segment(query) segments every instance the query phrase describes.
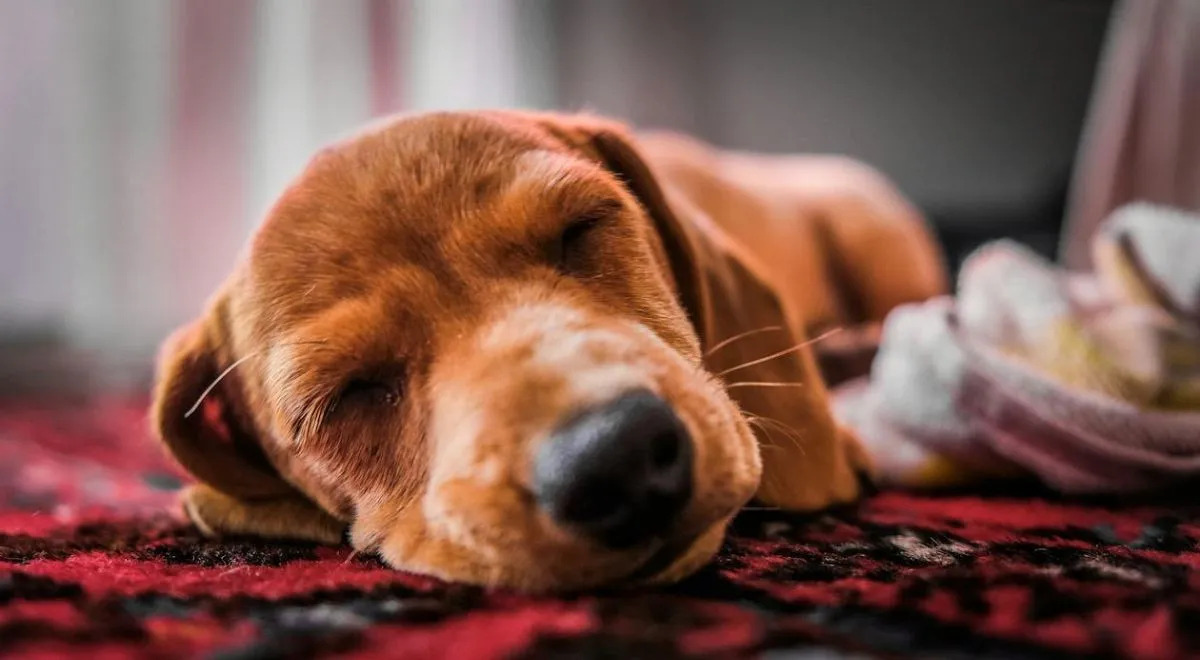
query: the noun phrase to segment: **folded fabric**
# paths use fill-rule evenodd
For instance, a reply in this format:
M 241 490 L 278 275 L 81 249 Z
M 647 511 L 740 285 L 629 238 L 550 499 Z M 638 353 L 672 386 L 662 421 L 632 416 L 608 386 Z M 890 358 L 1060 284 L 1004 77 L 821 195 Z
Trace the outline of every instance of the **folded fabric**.
M 982 247 L 962 266 L 956 295 L 898 308 L 887 319 L 869 377 L 848 382 L 834 389 L 834 409 L 844 424 L 855 430 L 877 463 L 882 482 L 909 487 L 933 487 L 1032 474 L 1059 490 L 1078 493 L 1129 492 L 1160 488 L 1200 474 L 1200 217 L 1145 205 L 1132 205 L 1115 212 L 1093 238 L 1095 273 L 1066 273 L 1018 244 L 1002 241 Z

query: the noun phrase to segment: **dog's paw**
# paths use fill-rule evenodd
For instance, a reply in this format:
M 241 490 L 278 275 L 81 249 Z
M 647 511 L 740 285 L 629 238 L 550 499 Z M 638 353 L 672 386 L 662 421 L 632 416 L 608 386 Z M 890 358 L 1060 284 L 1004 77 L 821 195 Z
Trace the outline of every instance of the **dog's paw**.
M 827 446 L 786 448 L 779 446 L 764 447 L 763 460 L 763 475 L 756 497 L 761 503 L 790 511 L 808 512 L 851 503 L 861 498 L 874 481 L 875 469 L 869 456 L 855 435 L 847 429 L 839 428 L 834 440 L 830 440 Z
M 231 497 L 204 485 L 194 485 L 185 489 L 181 495 L 181 503 L 185 515 L 205 536 L 214 537 L 225 535 L 248 535 L 276 539 L 302 540 L 334 545 L 342 542 L 346 525 L 299 498 L 283 498 L 249 502 Z

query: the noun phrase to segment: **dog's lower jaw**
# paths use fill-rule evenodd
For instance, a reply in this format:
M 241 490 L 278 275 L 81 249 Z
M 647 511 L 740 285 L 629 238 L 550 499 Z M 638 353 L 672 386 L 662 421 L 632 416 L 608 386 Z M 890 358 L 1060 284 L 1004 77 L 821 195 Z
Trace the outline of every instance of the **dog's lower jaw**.
M 432 533 L 426 525 L 401 525 L 388 531 L 374 550 L 387 565 L 395 569 L 433 577 L 444 581 L 537 594 L 584 590 L 613 584 L 625 574 L 624 566 L 637 565 L 642 557 L 615 556 L 603 561 L 583 559 L 577 564 L 569 565 L 561 563 L 556 567 L 539 564 L 536 557 L 528 557 L 516 563 L 510 555 L 505 561 L 498 550 L 470 547 Z
M 635 579 L 632 584 L 639 585 L 654 586 L 671 584 L 688 577 L 709 563 L 721 548 L 731 516 L 709 528 L 698 537 L 680 554 L 675 557 L 664 569 L 656 571 L 647 577 Z
M 558 571 L 548 571 L 539 565 L 517 566 L 509 565 L 445 539 L 418 532 L 414 534 L 400 526 L 391 530 L 375 550 L 387 565 L 395 569 L 424 575 L 449 582 L 465 583 L 488 588 L 497 588 L 536 594 L 546 594 L 583 591 L 587 589 L 669 584 L 684 578 L 706 565 L 720 549 L 731 514 L 708 527 L 677 554 L 671 557 L 669 565 L 654 570 L 648 575 L 639 575 L 640 571 L 656 558 L 657 550 L 670 547 L 670 542 L 656 549 L 650 547 L 643 553 L 621 553 L 604 562 L 587 562 Z

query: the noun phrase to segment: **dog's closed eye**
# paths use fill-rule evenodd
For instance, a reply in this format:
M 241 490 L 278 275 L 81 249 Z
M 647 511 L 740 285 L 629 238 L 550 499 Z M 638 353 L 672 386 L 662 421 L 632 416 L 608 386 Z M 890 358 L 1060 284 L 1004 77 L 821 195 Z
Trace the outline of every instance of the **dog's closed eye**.
M 595 232 L 611 221 L 612 216 L 619 207 L 618 201 L 600 205 L 588 212 L 574 217 L 566 224 L 552 248 L 552 259 L 557 269 L 566 274 L 577 274 L 586 253 L 588 241 Z
M 392 377 L 359 377 L 350 379 L 330 404 L 329 413 L 349 407 L 376 407 L 393 406 L 399 401 L 401 394 L 399 379 Z
M 326 394 L 309 399 L 291 423 L 292 436 L 301 444 L 331 424 L 340 424 L 364 416 L 370 417 L 396 408 L 403 397 L 403 378 L 393 370 L 368 372 L 364 375 L 351 377 L 339 388 L 330 391 Z
M 574 220 L 564 229 L 557 246 L 556 266 L 559 270 L 570 273 L 574 264 L 585 246 L 586 239 L 597 227 L 601 222 L 600 218 L 587 217 Z

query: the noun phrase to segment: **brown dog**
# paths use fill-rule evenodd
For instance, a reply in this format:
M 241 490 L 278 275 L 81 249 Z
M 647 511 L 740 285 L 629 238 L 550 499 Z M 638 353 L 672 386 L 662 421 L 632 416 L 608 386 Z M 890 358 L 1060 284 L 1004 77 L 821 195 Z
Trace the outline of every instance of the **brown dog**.
M 678 579 L 704 564 L 719 547 L 728 519 L 753 496 L 769 505 L 805 511 L 855 499 L 865 461 L 855 441 L 835 426 L 805 333 L 808 327 L 878 320 L 891 306 L 941 292 L 940 260 L 918 216 L 880 178 L 852 169 L 834 190 L 804 190 L 804 164 L 721 155 L 675 136 L 648 137 L 640 149 L 619 125 L 587 117 L 495 112 L 427 115 L 392 120 L 317 155 L 271 211 L 239 267 L 215 296 L 203 318 L 177 332 L 163 347 L 155 395 L 154 426 L 173 456 L 200 481 L 183 496 L 186 512 L 203 531 L 340 542 L 347 531 L 355 549 L 377 552 L 392 566 L 454 580 L 538 591 Z M 770 179 L 797 184 L 767 191 Z M 843 272 L 833 275 L 832 250 Z

